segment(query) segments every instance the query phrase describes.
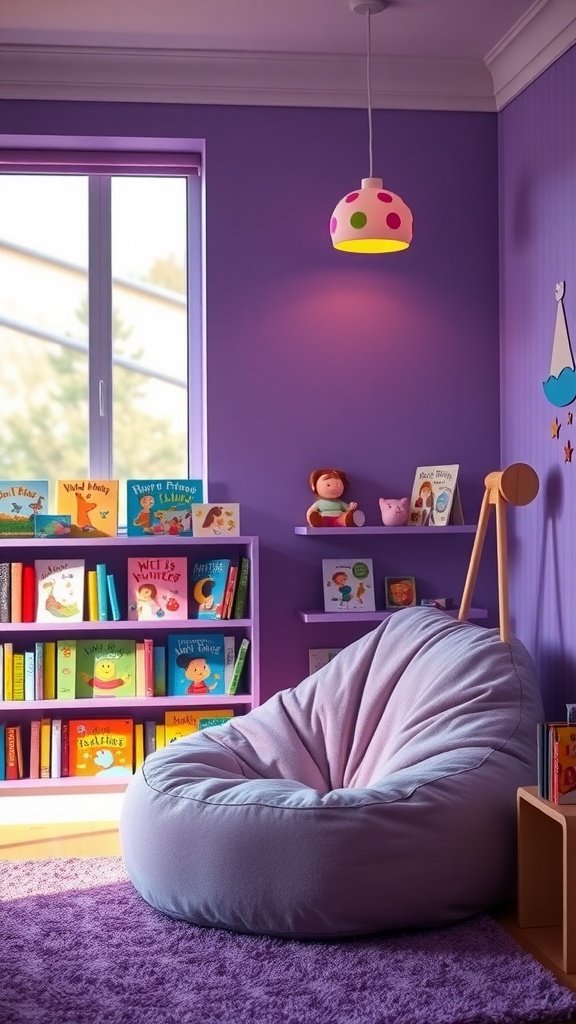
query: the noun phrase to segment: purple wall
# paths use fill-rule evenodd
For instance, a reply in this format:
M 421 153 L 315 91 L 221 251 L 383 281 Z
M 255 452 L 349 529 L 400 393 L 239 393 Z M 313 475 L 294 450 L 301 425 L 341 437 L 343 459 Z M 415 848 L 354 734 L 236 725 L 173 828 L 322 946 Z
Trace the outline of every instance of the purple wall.
M 335 203 L 368 173 L 365 111 L 17 101 L 0 103 L 0 127 L 5 133 L 119 135 L 206 138 L 207 163 L 207 277 L 209 474 L 210 500 L 235 499 L 242 503 L 242 530 L 261 537 L 261 673 L 263 698 L 307 675 L 307 649 L 312 646 L 342 646 L 360 635 L 357 626 L 308 626 L 297 620 L 295 609 L 321 607 L 320 560 L 348 552 L 375 558 L 376 575 L 415 574 L 421 596 L 460 595 L 473 538 L 449 536 L 315 540 L 293 535 L 312 499 L 307 476 L 317 466 L 336 464 L 352 477 L 350 494 L 366 512 L 367 524 L 379 524 L 378 498 L 408 494 L 416 465 L 456 462 L 461 464 L 461 494 L 467 523 L 476 521 L 485 475 L 499 466 L 499 406 L 497 192 L 497 122 L 492 114 L 374 111 L 374 170 L 411 205 L 415 220 L 414 246 L 399 255 L 366 257 L 335 252 L 329 242 L 328 221 Z M 489 625 L 496 622 L 495 560 L 491 529 L 473 603 L 490 609 Z
M 565 701 L 576 701 L 576 598 L 574 556 L 574 510 L 576 495 L 576 452 L 571 463 L 565 461 L 564 444 L 576 447 L 576 426 L 567 424 L 567 413 L 575 407 L 556 408 L 546 400 L 541 383 L 549 377 L 556 309 L 555 282 L 566 281 L 565 308 L 574 349 L 576 345 L 576 136 L 574 129 L 576 110 L 576 50 L 575 46 L 509 105 L 500 116 L 501 300 L 502 462 L 525 460 L 532 464 L 540 476 L 541 493 L 535 504 L 517 513 L 513 539 L 511 600 L 517 632 L 535 655 L 542 682 L 548 717 L 557 718 L 565 715 Z M 558 440 L 552 437 L 551 425 L 556 416 L 561 426 Z

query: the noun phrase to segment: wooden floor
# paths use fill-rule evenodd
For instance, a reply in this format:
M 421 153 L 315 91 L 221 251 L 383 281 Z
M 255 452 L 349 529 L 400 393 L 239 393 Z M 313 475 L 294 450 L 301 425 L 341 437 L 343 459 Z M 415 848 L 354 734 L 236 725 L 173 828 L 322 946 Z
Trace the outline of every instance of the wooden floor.
M 0 860 L 17 860 L 80 857 L 120 856 L 120 846 L 117 821 L 110 822 L 25 825 L 1 827 L 0 832 Z M 534 947 L 529 942 L 515 923 L 515 907 L 509 906 L 494 914 L 495 918 L 523 949 L 532 954 L 564 984 L 576 992 L 576 974 L 566 975 Z

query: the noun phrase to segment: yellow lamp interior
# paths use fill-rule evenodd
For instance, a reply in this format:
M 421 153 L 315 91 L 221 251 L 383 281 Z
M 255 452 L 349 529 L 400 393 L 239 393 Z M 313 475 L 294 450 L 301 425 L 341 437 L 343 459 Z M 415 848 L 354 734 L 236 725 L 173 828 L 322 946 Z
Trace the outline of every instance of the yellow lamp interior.
M 409 244 L 403 240 L 393 239 L 369 238 L 352 238 L 332 243 L 337 250 L 359 253 L 378 253 L 399 251 L 408 248 Z

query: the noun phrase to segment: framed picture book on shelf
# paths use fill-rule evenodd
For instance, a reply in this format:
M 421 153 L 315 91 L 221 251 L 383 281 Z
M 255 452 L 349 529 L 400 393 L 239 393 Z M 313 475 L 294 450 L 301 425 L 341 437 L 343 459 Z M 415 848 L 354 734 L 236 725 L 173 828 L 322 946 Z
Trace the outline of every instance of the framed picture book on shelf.
M 385 577 L 384 584 L 385 609 L 390 610 L 414 606 L 416 605 L 416 586 L 415 577 L 411 576 L 396 576 L 392 577 Z
M 375 611 L 375 598 L 373 564 L 372 559 L 341 558 L 343 559 L 322 559 L 322 573 L 324 600 L 324 607 L 326 612 Z
M 201 480 L 193 479 L 142 479 L 127 481 L 126 489 L 127 503 L 127 536 L 151 537 L 165 535 L 172 536 L 192 536 L 192 523 L 194 506 L 203 501 L 203 485 Z
M 131 555 L 127 560 L 128 598 L 128 620 L 186 620 L 188 616 L 188 561 L 186 556 L 160 557 L 145 558 Z
M 57 481 L 56 510 L 58 515 L 71 515 L 71 535 L 75 537 L 89 538 L 106 537 L 116 537 L 118 532 L 118 494 L 119 482 L 114 480 L 67 479 Z
M 449 524 L 460 525 L 464 523 L 457 480 L 459 467 L 454 465 L 417 467 L 415 474 L 410 501 L 408 526 L 443 526 Z
M 48 508 L 49 488 L 48 480 L 0 480 L 0 537 L 30 538 L 34 537 L 34 516 L 42 512 L 46 513 Z

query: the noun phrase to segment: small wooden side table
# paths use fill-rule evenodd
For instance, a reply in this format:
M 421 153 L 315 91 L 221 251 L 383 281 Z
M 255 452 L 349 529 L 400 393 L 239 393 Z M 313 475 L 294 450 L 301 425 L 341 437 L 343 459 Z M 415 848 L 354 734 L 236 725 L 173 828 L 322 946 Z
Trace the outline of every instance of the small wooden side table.
M 518 926 L 526 931 L 526 938 L 563 971 L 568 974 L 576 973 L 576 805 L 558 805 L 539 797 L 537 786 L 519 788 L 517 792 L 518 851 Z

